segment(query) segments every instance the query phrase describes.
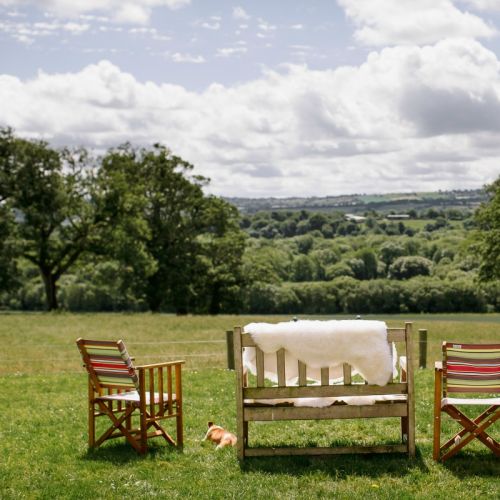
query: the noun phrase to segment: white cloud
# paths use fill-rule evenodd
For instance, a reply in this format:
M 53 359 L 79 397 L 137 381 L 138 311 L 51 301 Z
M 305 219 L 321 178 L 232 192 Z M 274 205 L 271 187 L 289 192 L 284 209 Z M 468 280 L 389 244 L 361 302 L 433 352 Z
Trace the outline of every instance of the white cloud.
M 313 71 L 304 66 L 291 66 L 280 72 L 266 71 L 259 79 L 230 87 L 214 84 L 202 92 L 190 92 L 180 86 L 140 81 L 107 61 L 85 67 L 77 73 L 57 74 L 40 73 L 30 81 L 6 75 L 0 76 L 1 125 L 11 125 L 22 136 L 41 137 L 60 145 L 82 144 L 94 147 L 107 148 L 128 140 L 138 145 L 162 142 L 197 167 L 195 172 L 212 177 L 211 192 L 237 196 L 323 195 L 362 192 L 429 190 L 481 186 L 497 177 L 500 158 L 500 63 L 496 56 L 477 42 L 469 39 L 452 39 L 427 47 L 410 46 L 391 48 L 371 53 L 360 67 L 343 67 L 335 70 Z
M 294 30 L 303 30 L 304 28 L 303 24 L 293 24 L 295 25 L 291 25 L 290 28 Z
M 461 11 L 449 0 L 338 0 L 339 5 L 344 8 L 347 16 L 353 20 L 357 28 L 353 36 L 362 44 L 370 46 L 378 46 L 408 44 L 423 44 L 434 43 L 444 38 L 455 37 L 490 37 L 496 35 L 496 30 L 479 17 L 470 13 Z
M 73 34 L 81 34 L 88 30 L 91 26 L 88 24 L 84 24 L 72 22 L 69 22 L 62 25 L 62 29 Z
M 234 47 L 230 48 L 221 48 L 217 49 L 216 57 L 230 57 L 236 55 L 240 55 L 246 53 L 248 49 L 245 47 Z
M 213 30 L 215 31 L 219 30 L 221 26 L 220 22 L 216 21 L 212 21 L 214 22 L 204 22 L 200 24 L 201 27 L 209 30 Z
M 269 23 L 261 19 L 259 19 L 259 21 L 258 28 L 263 31 L 267 32 L 270 31 L 274 31 L 276 30 L 276 26 Z
M 69 33 L 73 35 L 80 35 L 89 30 L 90 26 L 88 23 L 70 22 L 62 23 L 56 20 L 52 20 L 49 22 L 37 22 L 33 23 L 27 22 L 11 22 L 13 21 L 0 22 L 0 31 L 5 33 L 21 43 L 31 45 L 37 38 L 44 37 L 57 36 L 63 33 Z
M 188 53 L 181 53 L 175 52 L 171 57 L 172 61 L 180 63 L 192 63 L 197 64 L 204 63 L 205 61 L 204 57 L 201 55 L 192 55 Z
M 82 14 L 95 13 L 108 13 L 113 21 L 126 23 L 145 24 L 149 21 L 153 8 L 165 7 L 173 10 L 178 9 L 190 4 L 191 0 L 0 0 L 0 5 L 20 7 L 24 5 L 33 5 L 41 10 L 46 10 L 57 16 L 64 17 L 75 17 Z
M 233 10 L 232 14 L 234 19 L 243 20 L 247 20 L 251 18 L 243 8 L 239 6 L 237 6 L 233 8 Z

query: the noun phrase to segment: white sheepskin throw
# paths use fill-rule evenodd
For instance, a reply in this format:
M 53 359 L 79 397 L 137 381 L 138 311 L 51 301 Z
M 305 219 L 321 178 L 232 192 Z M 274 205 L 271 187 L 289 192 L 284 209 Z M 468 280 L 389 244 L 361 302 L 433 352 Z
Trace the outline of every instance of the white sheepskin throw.
M 298 376 L 298 360 L 307 365 L 307 378 L 320 381 L 320 368 L 328 367 L 330 371 L 330 383 L 338 382 L 343 376 L 342 364 L 349 363 L 368 383 L 383 386 L 392 378 L 396 357 L 387 341 L 387 325 L 383 321 L 365 320 L 333 320 L 328 321 L 308 320 L 274 323 L 250 323 L 244 327 L 244 332 L 250 334 L 256 344 L 264 353 L 265 378 L 277 382 L 277 367 L 275 351 L 285 348 L 286 379 L 288 384 L 296 383 Z M 254 348 L 245 348 L 243 364 L 251 373 L 256 374 Z

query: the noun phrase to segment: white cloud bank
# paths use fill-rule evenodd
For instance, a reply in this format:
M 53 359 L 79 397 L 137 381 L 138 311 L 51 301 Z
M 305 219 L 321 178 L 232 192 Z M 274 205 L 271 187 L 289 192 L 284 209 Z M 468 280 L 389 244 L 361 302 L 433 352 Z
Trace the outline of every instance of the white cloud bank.
M 112 20 L 118 22 L 141 24 L 146 24 L 149 20 L 153 9 L 159 7 L 166 7 L 170 9 L 178 9 L 190 4 L 190 0 L 0 0 L 0 6 L 15 7 L 20 7 L 24 5 L 32 5 L 41 10 L 45 10 L 57 16 L 64 17 L 73 17 L 84 14 L 97 12 L 109 14 Z
M 415 44 L 427 44 L 434 43 L 445 38 L 456 37 L 491 37 L 496 34 L 496 30 L 481 18 L 468 12 L 464 12 L 458 9 L 451 0 L 337 0 L 338 4 L 345 10 L 347 16 L 352 19 L 356 27 L 354 37 L 359 43 L 369 46 L 377 46 Z M 467 0 L 480 5 L 481 0 Z M 487 0 L 481 1 L 485 4 Z
M 290 67 L 281 73 L 267 72 L 259 79 L 233 87 L 214 84 L 201 93 L 190 92 L 180 86 L 139 81 L 107 61 L 85 67 L 79 73 L 57 74 L 39 73 L 35 79 L 24 81 L 9 75 L 0 76 L 1 125 L 11 125 L 19 135 L 41 137 L 59 145 L 79 145 L 106 148 L 128 140 L 137 145 L 149 145 L 159 140 L 196 166 L 196 172 L 212 178 L 211 189 L 216 194 L 250 196 L 319 195 L 350 193 L 448 189 L 483 185 L 496 177 L 500 170 L 500 64 L 495 55 L 477 42 L 467 39 L 454 39 L 423 47 L 411 46 L 388 48 L 371 54 L 360 67 L 344 67 L 328 71 L 315 71 L 302 67 Z

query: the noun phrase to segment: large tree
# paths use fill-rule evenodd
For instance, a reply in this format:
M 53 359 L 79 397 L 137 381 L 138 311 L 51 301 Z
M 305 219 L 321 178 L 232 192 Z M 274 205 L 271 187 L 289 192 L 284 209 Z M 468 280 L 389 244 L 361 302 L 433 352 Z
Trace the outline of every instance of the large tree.
M 235 228 L 234 215 L 221 200 L 204 196 L 203 188 L 209 180 L 192 174 L 193 166 L 172 153 L 162 145 L 155 145 L 151 148 L 137 149 L 126 143 L 120 148 L 112 150 L 103 158 L 100 175 L 101 183 L 109 187 L 103 198 L 106 205 L 123 207 L 117 211 L 122 220 L 113 225 L 118 232 L 123 225 L 123 214 L 129 213 L 125 231 L 121 230 L 124 240 L 135 234 L 133 245 L 122 245 L 123 251 L 118 258 L 122 261 L 137 262 L 137 254 L 146 262 L 148 258 L 151 265 L 146 271 L 133 272 L 136 288 L 144 294 L 151 310 L 173 309 L 178 313 L 186 313 L 194 303 L 199 304 L 202 291 L 211 295 L 209 310 L 218 312 L 221 302 L 221 296 L 235 281 L 228 269 L 236 269 L 238 265 L 229 263 L 241 257 L 242 250 L 232 254 L 226 251 L 231 242 L 224 236 Z M 135 253 L 132 259 L 130 251 Z
M 10 290 L 16 282 L 16 248 L 13 227 L 14 229 L 14 215 L 8 203 L 12 190 L 12 181 L 11 166 L 9 160 L 12 151 L 14 147 L 13 142 L 9 140 L 10 130 L 6 130 L 0 129 L 0 292 Z
M 486 190 L 489 196 L 489 201 L 482 204 L 476 213 L 475 219 L 479 229 L 478 234 L 479 243 L 478 250 L 481 260 L 479 275 L 483 281 L 491 281 L 500 279 L 500 176 L 490 185 L 486 186 Z
M 0 134 L 0 176 L 2 186 L 3 210 L 15 220 L 14 229 L 20 255 L 38 267 L 45 286 L 47 310 L 58 309 L 57 292 L 57 283 L 60 278 L 77 260 L 88 247 L 92 228 L 95 223 L 95 211 L 91 199 L 90 188 L 91 184 L 90 173 L 85 169 L 87 158 L 86 152 L 62 152 L 52 149 L 45 142 L 27 140 L 15 137 L 10 129 L 3 129 Z
M 210 196 L 205 201 L 201 223 L 201 233 L 197 238 L 197 260 L 195 280 L 195 303 L 200 311 L 218 315 L 222 310 L 226 312 L 238 312 L 241 306 L 241 287 L 243 283 L 243 255 L 245 250 L 246 236 L 239 226 L 239 216 L 237 208 L 218 197 Z

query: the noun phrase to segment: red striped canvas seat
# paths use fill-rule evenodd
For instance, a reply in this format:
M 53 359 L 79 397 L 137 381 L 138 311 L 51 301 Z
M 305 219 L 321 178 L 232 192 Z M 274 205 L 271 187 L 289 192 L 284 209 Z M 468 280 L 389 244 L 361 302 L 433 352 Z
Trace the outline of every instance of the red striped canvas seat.
M 81 351 L 85 351 L 89 365 L 88 368 L 93 373 L 101 387 L 130 390 L 134 390 L 138 389 L 138 377 L 126 348 L 122 341 L 101 341 L 85 340 L 81 339 L 78 344 Z
M 493 393 L 500 392 L 500 344 L 466 344 L 446 343 L 444 349 L 444 365 L 443 365 L 445 388 L 448 393 Z

